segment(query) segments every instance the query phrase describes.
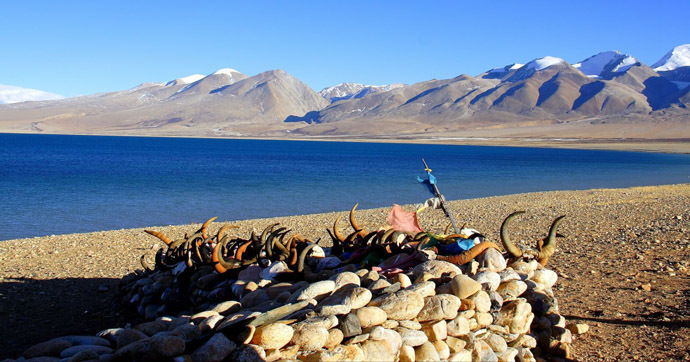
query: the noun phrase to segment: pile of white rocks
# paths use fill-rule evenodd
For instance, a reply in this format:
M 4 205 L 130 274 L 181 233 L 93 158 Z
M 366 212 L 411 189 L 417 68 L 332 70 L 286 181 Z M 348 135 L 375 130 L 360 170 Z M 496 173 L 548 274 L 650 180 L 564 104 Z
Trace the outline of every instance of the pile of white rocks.
M 334 271 L 329 278 L 315 282 L 274 280 L 282 268 L 277 261 L 265 269 L 255 265 L 244 270 L 237 279 L 224 279 L 212 270 L 190 279 L 194 284 L 182 289 L 176 278 L 185 271 L 181 265 L 177 271 L 154 272 L 130 278 L 122 284 L 131 286 L 122 297 L 152 320 L 132 326 L 101 331 L 95 336 L 70 336 L 58 338 L 30 347 L 19 360 L 63 361 L 133 361 L 137 360 L 214 361 L 298 360 L 311 361 L 513 361 L 555 360 L 569 358 L 573 334 L 585 333 L 588 326 L 580 324 L 566 325 L 552 290 L 558 275 L 533 260 L 508 262 L 499 251 L 488 249 L 473 261 L 460 267 L 444 261 L 426 260 L 406 272 L 385 277 L 374 271 L 349 265 Z M 167 310 L 165 299 L 172 301 L 191 290 L 190 309 L 175 316 L 162 316 Z

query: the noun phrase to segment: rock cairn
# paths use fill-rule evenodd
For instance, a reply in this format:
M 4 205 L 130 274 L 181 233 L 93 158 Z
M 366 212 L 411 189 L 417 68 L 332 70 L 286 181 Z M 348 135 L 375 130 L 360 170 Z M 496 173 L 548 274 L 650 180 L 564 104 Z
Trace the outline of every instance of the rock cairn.
M 423 251 L 424 240 L 416 242 L 408 235 L 409 246 L 419 246 L 406 255 L 404 246 L 376 266 L 352 257 L 352 253 L 345 252 L 338 256 L 311 254 L 299 273 L 292 271 L 290 260 L 267 260 L 250 263 L 228 273 L 204 263 L 201 255 L 195 263 L 189 258 L 175 262 L 158 260 L 155 268 L 137 272 L 123 278 L 118 299 L 122 307 L 137 311 L 146 321 L 132 326 L 104 330 L 93 336 L 67 336 L 40 343 L 27 349 L 20 360 L 110 361 L 157 360 L 193 361 L 254 361 L 258 360 L 349 361 L 533 361 L 571 358 L 572 335 L 586 332 L 587 325 L 567 324 L 560 312 L 552 288 L 557 281 L 557 274 L 530 257 L 508 259 L 495 248 L 487 248 L 462 265 L 435 259 L 435 253 Z M 382 230 L 376 235 L 388 237 L 377 244 L 394 243 L 399 246 L 406 244 L 401 232 L 395 235 Z

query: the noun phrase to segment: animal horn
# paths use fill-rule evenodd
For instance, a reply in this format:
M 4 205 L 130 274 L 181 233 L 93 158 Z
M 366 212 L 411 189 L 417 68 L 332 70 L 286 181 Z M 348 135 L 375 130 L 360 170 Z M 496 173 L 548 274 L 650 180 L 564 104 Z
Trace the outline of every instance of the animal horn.
M 449 232 L 452 225 L 452 224 L 450 221 L 446 226 L 444 231 L 444 235 L 448 235 Z
M 352 208 L 350 212 L 349 217 L 351 225 L 355 231 L 360 237 L 364 237 L 367 233 L 363 229 L 359 227 L 356 221 L 354 216 L 354 212 L 358 205 L 358 203 L 356 203 Z
M 333 234 L 337 239 L 338 241 L 342 243 L 345 239 L 339 232 L 338 228 L 338 224 L 341 218 L 341 215 L 339 215 L 336 219 L 334 223 L 333 230 Z
M 144 230 L 145 232 L 158 238 L 162 241 L 167 245 L 171 245 L 170 244 L 172 241 L 172 239 L 171 239 L 164 234 L 164 233 L 151 230 Z
M 550 228 L 548 236 L 543 241 L 543 245 L 538 245 L 539 253 L 538 252 L 537 260 L 542 266 L 546 265 L 550 257 L 554 254 L 556 247 L 557 241 L 556 243 L 557 230 L 556 232 L 558 226 L 562 220 L 567 215 L 563 215 L 554 219 Z
M 208 226 L 218 217 L 213 217 L 204 222 L 199 230 L 201 233 L 204 239 L 208 238 L 207 231 Z
M 503 246 L 510 256 L 514 258 L 518 258 L 522 257 L 523 253 L 521 249 L 514 245 L 510 238 L 506 229 L 508 224 L 511 219 L 517 215 L 525 213 L 525 211 L 516 211 L 507 216 L 503 222 L 500 229 L 500 238 Z
M 267 237 L 273 232 L 273 228 L 278 225 L 279 225 L 279 223 L 275 223 L 265 228 L 261 234 L 259 241 L 260 245 L 264 245 L 267 240 Z
M 217 240 L 221 240 L 224 234 L 229 230 L 235 228 L 239 228 L 238 226 L 234 225 L 223 225 L 218 231 L 216 237 Z
M 224 249 L 226 245 L 230 238 L 224 238 L 222 242 L 217 243 L 215 247 L 214 247 L 212 259 L 216 271 L 221 274 L 226 272 L 231 269 L 235 269 L 240 266 L 238 262 L 234 259 L 230 262 L 226 261 L 221 254 L 222 249 Z
M 486 250 L 490 248 L 493 248 L 497 250 L 500 250 L 498 246 L 491 242 L 483 242 L 474 246 L 470 249 L 462 253 L 456 255 L 450 256 L 442 256 L 440 255 L 436 257 L 436 260 L 446 261 L 457 265 L 461 265 L 465 264 L 469 262 Z
M 304 269 L 305 264 L 307 255 L 315 246 L 316 248 L 316 244 L 311 244 L 307 246 L 306 246 L 299 255 L 299 258 L 297 264 L 297 270 L 295 270 L 299 273 L 303 271 Z

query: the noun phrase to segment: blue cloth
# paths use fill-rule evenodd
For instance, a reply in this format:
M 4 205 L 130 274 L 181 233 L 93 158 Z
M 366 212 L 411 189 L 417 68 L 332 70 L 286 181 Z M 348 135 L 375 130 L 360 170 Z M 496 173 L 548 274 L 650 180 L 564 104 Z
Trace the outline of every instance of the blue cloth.
M 417 181 L 427 186 L 427 187 L 431 193 L 435 195 L 435 190 L 433 186 L 434 185 L 436 184 L 436 178 L 429 172 L 427 172 L 428 177 L 426 180 L 421 178 L 417 175 Z
M 437 246 L 439 250 L 440 254 L 447 255 L 455 255 L 459 254 L 468 250 L 474 246 L 474 241 L 471 239 L 457 239 L 455 243 L 445 244 L 439 243 Z

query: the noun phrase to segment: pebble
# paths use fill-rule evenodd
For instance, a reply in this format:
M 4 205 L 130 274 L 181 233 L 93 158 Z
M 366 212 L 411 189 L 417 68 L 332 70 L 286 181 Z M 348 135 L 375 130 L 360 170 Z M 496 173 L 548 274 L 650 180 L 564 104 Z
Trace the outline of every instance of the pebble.
M 190 356 L 193 362 L 199 362 L 206 361 L 213 362 L 222 361 L 232 353 L 237 347 L 235 343 L 227 338 L 223 333 L 217 333 L 212 337 L 203 345 L 194 351 Z
M 360 277 L 355 274 L 356 273 L 350 272 L 341 272 L 331 277 L 330 280 L 334 280 L 335 283 L 334 288 L 335 291 L 338 291 L 345 287 L 355 287 L 353 286 L 360 287 Z
M 487 270 L 478 273 L 474 275 L 473 279 L 487 288 L 488 290 L 493 291 L 497 290 L 501 282 L 501 276 L 497 273 L 493 271 Z
M 421 330 L 422 327 L 420 323 L 415 320 L 400 320 L 402 321 L 398 321 L 399 325 L 404 328 L 415 330 Z
M 530 304 L 523 298 L 519 298 L 514 301 L 508 302 L 501 308 L 496 321 L 497 324 L 509 327 L 511 333 L 516 333 L 518 334 L 527 333 L 534 317 L 532 313 Z
M 65 340 L 60 338 L 56 338 L 45 342 L 39 343 L 30 347 L 23 352 L 23 357 L 28 359 L 36 357 L 47 356 L 59 356 L 62 351 L 72 346 L 72 344 Z
M 390 361 L 394 360 L 396 355 L 399 351 L 396 349 L 392 349 L 390 345 L 386 341 L 382 340 L 374 341 L 376 340 L 368 340 L 361 345 L 361 348 L 368 361 Z
M 394 283 L 398 282 L 403 289 L 407 288 L 412 285 L 410 278 L 405 274 L 401 273 L 398 273 L 393 276 L 392 281 Z
M 428 338 L 426 334 L 420 330 L 413 330 L 405 328 L 397 328 L 396 331 L 401 335 L 403 345 L 406 345 L 414 347 L 419 346 L 428 341 Z
M 59 356 L 62 358 L 67 358 L 71 357 L 80 352 L 88 350 L 96 352 L 98 354 L 111 353 L 114 351 L 109 347 L 97 345 L 77 345 L 65 349 L 60 352 Z
M 425 298 L 423 307 L 417 315 L 417 320 L 420 322 L 431 321 L 435 321 L 447 319 L 452 319 L 456 317 L 461 304 L 460 299 L 454 295 L 448 294 L 441 294 L 443 295 L 432 296 Z
M 398 358 L 399 358 L 399 362 L 415 362 L 416 360 L 415 349 L 411 346 L 407 345 L 403 345 L 400 350 Z
M 505 269 L 507 264 L 506 260 L 503 256 L 497 249 L 489 248 L 479 255 L 476 260 L 478 261 L 480 270 L 487 270 L 495 272 L 500 272 Z
M 331 349 L 337 346 L 342 342 L 344 338 L 344 334 L 343 333 L 340 329 L 336 328 L 333 328 L 328 331 L 329 335 L 325 344 L 324 343 L 324 348 Z
M 312 326 L 295 330 L 291 342 L 292 343 L 299 346 L 301 350 L 313 351 L 322 348 L 326 343 L 330 334 L 326 328 L 318 326 Z
M 506 342 L 504 338 L 495 334 L 491 333 L 489 333 L 487 337 L 484 340 L 491 348 L 495 353 L 500 354 L 506 351 L 508 347 Z
M 259 346 L 265 349 L 279 349 L 291 341 L 294 331 L 292 327 L 283 323 L 272 323 L 257 328 L 251 340 L 251 343 Z
M 447 344 L 443 341 L 438 340 L 440 341 L 436 341 L 432 342 L 432 343 L 438 354 L 440 359 L 443 360 L 447 360 L 450 355 L 450 350 Z
M 425 281 L 413 284 L 406 289 L 412 291 L 425 298 L 429 296 L 435 295 L 436 284 L 432 281 Z
M 551 270 L 547 269 L 540 269 L 533 272 L 531 279 L 534 281 L 542 285 L 546 288 L 551 288 L 556 284 L 558 277 L 557 273 Z
M 468 299 L 474 303 L 474 308 L 476 312 L 489 312 L 491 308 L 491 300 L 488 294 L 485 291 L 481 290 Z
M 262 361 L 266 360 L 266 353 L 264 349 L 256 345 L 248 344 L 234 350 L 230 355 L 229 361 L 230 360 L 237 362 L 249 362 Z
M 481 284 L 476 281 L 468 276 L 464 275 L 456 275 L 450 282 L 454 295 L 461 299 L 465 299 L 473 295 L 481 290 Z
M 214 306 L 211 310 L 216 312 L 222 315 L 226 316 L 230 314 L 234 313 L 240 310 L 242 306 L 238 301 L 230 300 L 218 304 Z
M 470 331 L 470 327 L 468 319 L 462 316 L 458 316 L 451 321 L 447 323 L 447 334 L 451 336 L 457 337 L 461 337 L 467 335 Z
M 359 320 L 362 329 L 383 324 L 387 319 L 388 317 L 385 311 L 380 308 L 373 306 L 365 307 L 359 309 L 355 312 L 357 317 Z
M 589 330 L 589 325 L 582 323 L 572 323 L 574 324 L 569 324 L 565 327 L 570 330 L 572 334 L 580 335 L 581 334 L 587 333 Z
M 513 280 L 501 284 L 496 291 L 500 294 L 504 301 L 511 301 L 516 299 L 526 291 L 528 287 L 526 283 L 522 281 Z
M 339 325 L 339 329 L 343 332 L 344 337 L 346 338 L 358 335 L 362 333 L 361 323 L 356 313 L 350 313 L 340 319 Z
M 459 267 L 451 263 L 443 261 L 437 260 L 430 260 L 422 263 L 413 268 L 412 274 L 415 279 L 423 273 L 430 273 L 435 278 L 440 278 L 443 276 L 451 278 L 459 274 L 463 274 Z
M 333 291 L 335 287 L 335 282 L 330 280 L 323 280 L 311 284 L 303 290 L 295 293 L 297 293 L 294 301 L 298 301 L 314 299 L 323 299 Z
M 415 361 L 440 361 L 440 357 L 436 349 L 432 343 L 427 341 L 421 345 L 415 348 Z
M 447 330 L 447 324 L 445 320 L 440 320 L 442 321 L 432 322 L 426 323 L 422 325 L 422 331 L 426 334 L 429 341 L 433 342 L 438 341 L 442 341 L 446 339 L 448 335 Z
M 398 320 L 403 320 L 412 319 L 416 317 L 422 309 L 424 305 L 424 298 L 412 291 L 404 289 L 394 293 L 384 295 L 371 301 L 368 305 L 377 306 L 387 313 L 389 319 Z

